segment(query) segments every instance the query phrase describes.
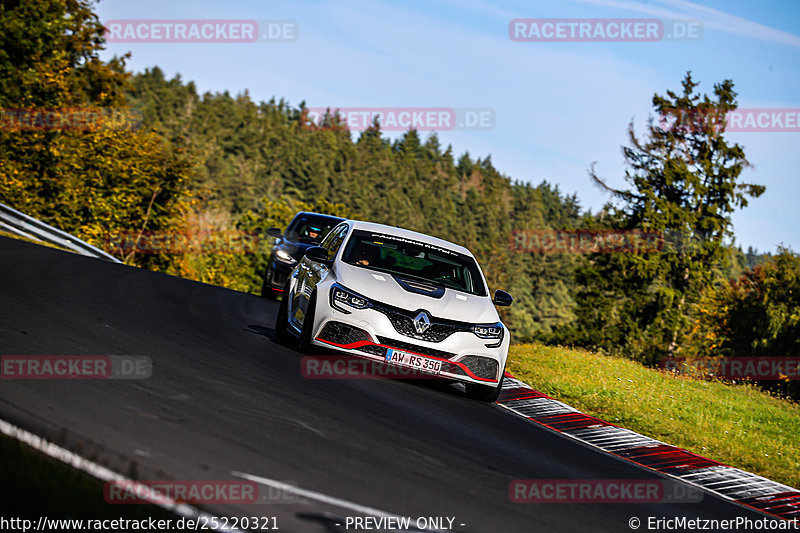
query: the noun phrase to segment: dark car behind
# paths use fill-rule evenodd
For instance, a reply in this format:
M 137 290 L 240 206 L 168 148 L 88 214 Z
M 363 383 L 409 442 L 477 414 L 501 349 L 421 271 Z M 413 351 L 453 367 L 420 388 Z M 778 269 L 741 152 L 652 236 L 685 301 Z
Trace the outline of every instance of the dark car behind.
M 309 247 L 318 245 L 331 229 L 344 219 L 330 215 L 308 212 L 298 212 L 281 235 L 280 229 L 271 229 L 270 234 L 277 237 L 276 242 L 271 251 L 263 282 L 261 296 L 273 299 L 281 293 L 288 275 Z

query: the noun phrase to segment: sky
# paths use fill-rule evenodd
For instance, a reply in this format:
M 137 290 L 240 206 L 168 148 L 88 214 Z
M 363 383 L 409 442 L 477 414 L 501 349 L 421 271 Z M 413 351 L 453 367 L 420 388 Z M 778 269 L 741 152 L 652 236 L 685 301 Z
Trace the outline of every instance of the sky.
M 289 2 L 246 0 L 103 0 L 94 7 L 102 22 L 232 20 L 280 21 L 289 24 L 283 39 L 248 42 L 109 42 L 102 58 L 131 53 L 127 66 L 134 73 L 157 65 L 168 75 L 194 81 L 199 91 L 240 93 L 247 90 L 253 100 L 285 99 L 291 106 L 373 109 L 453 109 L 459 126 L 469 110 L 479 110 L 491 118 L 479 128 L 459 127 L 437 132 L 441 146 L 452 145 L 456 156 L 468 151 L 473 158 L 491 156 L 493 165 L 509 178 L 534 184 L 547 180 L 568 194 L 576 193 L 584 208 L 597 212 L 610 198 L 588 178 L 591 165 L 611 186 L 624 187 L 625 164 L 620 147 L 628 144 L 627 129 L 631 121 L 640 136 L 653 113 L 652 95 L 680 90 L 685 72 L 691 71 L 700 92 L 712 94 L 714 85 L 731 78 L 742 110 L 774 110 L 790 131 L 777 131 L 765 122 L 748 131 L 726 133 L 726 138 L 743 146 L 751 166 L 743 172 L 742 181 L 766 185 L 766 193 L 732 216 L 737 245 L 774 253 L 779 244 L 800 252 L 800 130 L 796 118 L 800 110 L 800 2 L 736 0 L 692 2 L 685 0 L 588 0 L 532 1 L 434 0 L 414 1 L 366 0 L 360 1 L 296 0 Z M 523 28 L 548 36 L 546 23 L 559 19 L 579 19 L 611 33 L 610 19 L 656 19 L 662 22 L 666 39 L 652 41 L 577 42 L 568 38 L 547 42 L 513 40 L 509 34 L 509 22 L 518 19 L 537 19 Z M 682 27 L 696 32 L 688 39 L 676 34 Z M 385 132 L 392 139 L 401 133 Z

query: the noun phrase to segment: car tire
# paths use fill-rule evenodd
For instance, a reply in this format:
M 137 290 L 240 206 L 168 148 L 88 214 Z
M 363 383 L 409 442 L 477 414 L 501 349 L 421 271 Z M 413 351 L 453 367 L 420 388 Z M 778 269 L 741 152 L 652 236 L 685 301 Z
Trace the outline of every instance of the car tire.
M 277 300 L 277 295 L 275 290 L 273 290 L 271 282 L 272 274 L 271 268 L 267 267 L 266 271 L 263 278 L 263 282 L 261 292 L 261 296 L 267 299 L 273 300 Z
M 316 297 L 316 290 L 312 295 L 308 305 L 307 311 L 305 315 L 298 342 L 298 348 L 301 353 L 309 355 L 315 351 L 314 345 L 312 343 L 313 327 L 315 319 Z
M 290 297 L 289 293 L 290 285 L 290 280 L 288 280 L 284 288 L 283 297 L 281 300 L 275 324 L 275 340 L 280 343 L 286 343 L 290 336 L 288 329 L 288 302 Z
M 496 386 L 491 386 L 469 383 L 464 383 L 466 396 L 472 399 L 484 402 L 495 402 L 498 398 L 501 391 L 504 379 L 503 375 Z

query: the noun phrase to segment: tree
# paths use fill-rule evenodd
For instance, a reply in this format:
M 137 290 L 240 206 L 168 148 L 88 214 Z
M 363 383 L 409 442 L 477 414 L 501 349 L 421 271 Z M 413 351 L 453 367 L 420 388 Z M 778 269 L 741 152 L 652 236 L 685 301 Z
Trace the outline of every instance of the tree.
M 745 273 L 737 279 L 720 283 L 706 291 L 700 305 L 700 310 L 693 324 L 689 341 L 689 351 L 691 356 L 800 356 L 800 256 L 780 247 L 778 253 Z
M 115 58 L 107 62 L 98 59 L 104 43 L 104 31 L 88 0 L 28 0 L 24 2 L 4 2 L 0 8 L 0 64 L 3 74 L 0 78 L 0 106 L 18 111 L 7 115 L 0 133 L 0 201 L 104 248 L 118 233 L 150 231 L 176 231 L 181 225 L 183 211 L 188 203 L 187 189 L 195 164 L 186 157 L 180 144 L 170 143 L 157 133 L 140 128 L 131 118 L 135 116 L 126 103 L 125 92 L 129 76 L 124 70 L 124 58 Z M 167 257 L 153 255 L 133 258 L 136 263 L 163 267 L 170 261 Z M 54 123 L 36 122 L 44 117 L 56 117 Z
M 86 0 L 25 0 L 21 1 L 4 1 L 0 6 L 0 69 L 0 107 L 61 106 L 94 104 L 100 106 L 121 105 L 124 101 L 123 90 L 128 75 L 124 70 L 124 58 L 116 58 L 104 63 L 98 56 L 104 42 L 104 29 L 97 16 L 91 9 L 91 2 Z
M 606 226 L 615 229 L 637 229 L 660 232 L 664 237 L 664 247 L 659 253 L 595 255 L 579 274 L 579 324 L 588 338 L 599 337 L 606 346 L 622 345 L 630 355 L 651 362 L 676 353 L 680 348 L 703 289 L 714 281 L 716 269 L 725 259 L 729 249 L 726 242 L 732 235 L 730 213 L 747 205 L 749 198 L 763 194 L 764 186 L 740 183 L 740 173 L 748 165 L 743 148 L 737 144 L 729 144 L 724 137 L 725 115 L 737 106 L 732 81 L 728 80 L 714 86 L 713 96 L 695 94 L 697 84 L 687 72 L 680 93 L 668 91 L 666 97 L 654 95 L 653 106 L 661 120 L 650 119 L 645 140 L 637 138 L 632 122 L 628 130 L 630 145 L 622 148 L 628 168 L 625 174 L 629 189 L 614 189 L 591 170 L 592 179 L 622 205 L 609 204 Z
M 515 305 L 501 313 L 515 331 L 515 338 L 530 339 L 551 332 L 571 320 L 570 274 L 575 258 L 553 256 L 541 257 L 509 250 L 510 230 L 570 226 L 578 221 L 580 209 L 574 197 L 568 198 L 545 182 L 537 187 L 513 182 L 493 167 L 490 157 L 473 159 L 467 153 L 455 160 L 451 146 L 443 149 L 435 133 L 424 138 L 412 130 L 393 141 L 382 137 L 378 122 L 352 140 L 345 124 L 330 115 L 319 125 L 307 122 L 304 102 L 294 109 L 282 100 L 254 103 L 244 94 L 233 97 L 225 93 L 197 95 L 195 86 L 176 77 L 168 81 L 156 67 L 134 76 L 127 96 L 142 113 L 146 122 L 175 142 L 182 141 L 201 163 L 197 185 L 206 189 L 203 211 L 191 219 L 211 224 L 208 229 L 237 225 L 243 229 L 281 216 L 290 216 L 288 205 L 313 204 L 322 199 L 349 209 L 364 219 L 409 228 L 460 243 L 472 250 L 484 267 L 490 287 L 510 289 L 517 299 Z M 237 288 L 253 285 L 243 277 L 250 259 L 203 257 L 181 262 L 180 274 Z M 227 219 L 212 208 L 214 203 L 228 213 Z M 260 276 L 261 266 L 257 261 L 252 271 Z

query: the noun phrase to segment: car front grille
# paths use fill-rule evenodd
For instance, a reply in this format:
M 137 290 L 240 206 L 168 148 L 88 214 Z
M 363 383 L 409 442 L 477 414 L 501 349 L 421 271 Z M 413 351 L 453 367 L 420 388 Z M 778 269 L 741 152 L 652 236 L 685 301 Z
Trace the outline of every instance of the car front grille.
M 272 282 L 273 280 L 273 284 L 282 287 L 285 285 L 287 278 L 288 277 L 284 274 L 279 272 L 274 272 Z
M 382 346 L 372 345 L 365 345 L 358 348 L 358 350 L 369 354 L 378 356 L 384 358 L 386 357 L 387 348 Z
M 445 359 L 450 359 L 456 356 L 456 354 L 424 347 L 409 343 L 379 336 L 378 339 L 381 344 L 393 347 L 400 350 L 404 350 L 424 355 Z
M 414 326 L 414 318 L 420 311 L 409 311 L 391 306 L 382 303 L 374 302 L 373 308 L 382 313 L 387 317 L 397 332 L 405 336 L 429 342 L 441 342 L 454 333 L 461 331 L 471 331 L 471 324 L 434 317 L 430 316 L 430 325 L 424 333 L 417 333 Z
M 456 354 L 428 348 L 389 338 L 379 336 L 378 341 L 382 346 L 370 344 L 359 347 L 358 351 L 385 358 L 388 346 L 398 350 L 411 352 L 427 356 L 451 360 Z M 469 355 L 462 358 L 459 362 L 468 368 L 475 376 L 485 379 L 497 379 L 498 362 L 491 358 L 474 355 Z M 468 376 L 464 369 L 453 361 L 442 361 L 442 371 L 453 375 Z
M 474 355 L 467 355 L 458 362 L 463 364 L 474 374 L 479 378 L 488 379 L 496 379 L 499 365 L 496 359 Z
M 323 329 L 318 336 L 319 339 L 341 345 L 348 345 L 357 342 L 370 340 L 369 335 L 364 330 L 336 321 L 330 321 L 325 324 Z

